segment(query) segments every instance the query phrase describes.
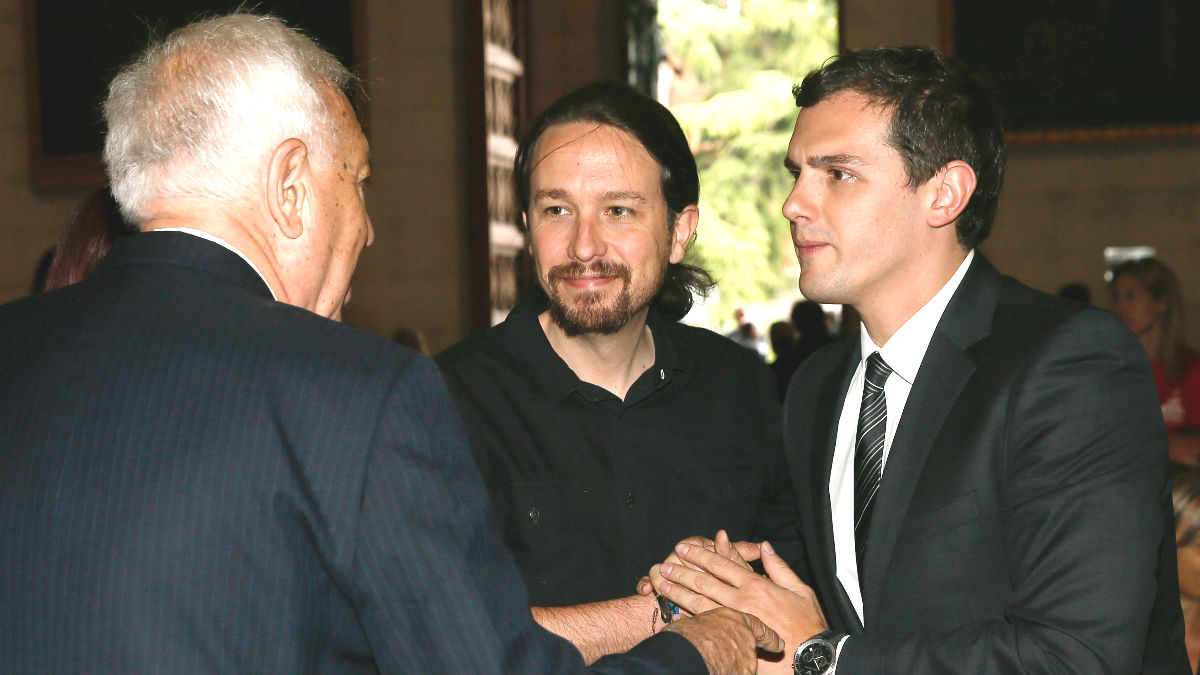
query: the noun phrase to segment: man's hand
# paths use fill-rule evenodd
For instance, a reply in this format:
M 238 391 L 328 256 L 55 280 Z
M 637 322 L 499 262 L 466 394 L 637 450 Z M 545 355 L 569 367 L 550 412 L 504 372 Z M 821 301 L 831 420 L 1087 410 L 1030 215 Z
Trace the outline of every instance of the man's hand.
M 693 536 L 683 540 L 676 545 L 685 544 L 696 545 L 715 552 L 724 557 L 738 563 L 748 569 L 752 569 L 747 561 L 757 560 L 760 554 L 758 545 L 750 542 L 743 542 L 731 543 L 726 530 L 719 530 L 713 540 L 698 536 Z M 655 590 L 648 575 L 640 579 L 637 585 L 636 592 L 640 595 L 647 595 Z M 687 564 L 673 551 L 663 562 L 667 563 Z
M 657 591 L 689 612 L 696 614 L 721 606 L 732 608 L 759 618 L 783 637 L 782 659 L 762 662 L 760 673 L 776 669 L 780 672 L 791 672 L 791 656 L 803 641 L 827 628 L 822 611 L 811 588 L 804 584 L 775 552 L 768 542 L 758 545 L 767 578 L 759 575 L 740 564 L 704 547 L 686 543 L 678 544 L 676 552 L 682 564 L 671 562 L 658 565 L 651 569 L 651 582 Z
M 779 635 L 756 617 L 726 608 L 717 608 L 695 616 L 681 619 L 671 623 L 664 630 L 678 633 L 690 641 L 701 654 L 710 674 L 741 673 L 748 675 L 755 673 L 757 666 L 757 650 L 775 653 L 784 650 L 784 642 Z

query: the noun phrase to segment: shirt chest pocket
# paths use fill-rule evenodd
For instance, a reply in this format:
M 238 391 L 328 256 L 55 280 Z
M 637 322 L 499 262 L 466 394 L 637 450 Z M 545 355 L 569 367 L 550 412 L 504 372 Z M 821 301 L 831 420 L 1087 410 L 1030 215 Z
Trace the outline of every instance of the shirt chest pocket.
M 678 466 L 667 483 L 667 489 L 674 499 L 686 505 L 682 512 L 683 520 L 688 523 L 688 531 L 710 537 L 719 529 L 726 529 L 733 541 L 750 539 L 763 489 L 765 467 L 749 462 L 720 462 L 722 463 L 685 464 Z

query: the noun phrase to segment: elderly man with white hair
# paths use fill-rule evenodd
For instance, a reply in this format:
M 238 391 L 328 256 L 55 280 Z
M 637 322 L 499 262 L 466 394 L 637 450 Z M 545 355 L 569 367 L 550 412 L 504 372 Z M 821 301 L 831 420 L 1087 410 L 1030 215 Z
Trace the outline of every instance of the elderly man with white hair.
M 367 143 L 343 90 L 353 78 L 333 57 L 275 19 L 237 13 L 187 26 L 150 48 L 115 77 L 106 104 L 106 162 L 114 194 L 126 216 L 143 231 L 119 243 L 84 282 L 0 307 L 0 672 L 564 672 L 584 669 L 577 650 L 534 624 L 516 568 L 494 530 L 495 520 L 457 418 L 433 363 L 384 339 L 338 323 L 357 258 L 374 236 L 363 202 L 363 182 L 370 173 Z M 628 653 L 597 662 L 598 672 L 753 671 L 756 646 L 781 649 L 779 638 L 750 615 L 723 610 L 674 624 Z

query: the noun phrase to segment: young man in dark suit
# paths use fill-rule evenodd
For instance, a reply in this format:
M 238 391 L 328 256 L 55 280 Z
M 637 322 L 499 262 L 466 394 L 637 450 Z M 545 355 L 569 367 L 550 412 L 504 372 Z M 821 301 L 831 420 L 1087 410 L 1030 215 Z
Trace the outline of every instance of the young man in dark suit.
M 862 316 L 862 333 L 818 352 L 799 368 L 785 406 L 785 445 L 799 503 L 809 571 L 802 582 L 766 545 L 737 547 L 746 557 L 762 556 L 767 579 L 692 542 L 677 547 L 678 556 L 713 573 L 697 572 L 672 559 L 651 575 L 663 594 L 693 611 L 718 603 L 755 613 L 786 638 L 785 658 L 761 664 L 760 672 L 833 673 L 1184 673 L 1189 665 L 1183 649 L 1163 426 L 1150 370 L 1137 341 L 1110 314 L 1039 293 L 999 274 L 976 249 L 990 231 L 1006 162 L 999 121 L 979 81 L 960 65 L 926 49 L 908 48 L 849 52 L 809 75 L 794 91 L 800 110 L 785 162 L 796 183 L 783 208 L 801 267 L 800 288 L 818 302 L 851 304 Z
M 352 79 L 344 67 L 306 38 L 273 19 L 238 13 L 185 26 L 121 71 L 109 88 L 105 158 L 115 198 L 142 231 L 116 245 L 87 280 L 0 309 L 0 672 L 564 672 L 584 669 L 578 651 L 533 623 L 521 579 L 495 530 L 488 500 L 441 379 L 430 361 L 383 339 L 338 323 L 357 258 L 374 234 L 363 204 L 363 182 L 370 173 L 367 142 L 342 90 Z M 779 640 L 754 619 L 732 612 L 698 617 L 596 666 L 602 672 L 753 670 L 755 644 Z

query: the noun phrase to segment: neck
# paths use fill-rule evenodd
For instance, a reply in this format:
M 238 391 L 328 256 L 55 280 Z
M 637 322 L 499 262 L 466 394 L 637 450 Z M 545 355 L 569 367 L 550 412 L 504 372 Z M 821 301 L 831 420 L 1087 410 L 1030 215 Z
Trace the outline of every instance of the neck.
M 152 201 L 149 206 L 150 216 L 138 226 L 142 232 L 171 228 L 188 228 L 204 232 L 224 240 L 253 263 L 279 301 L 297 304 L 291 301 L 288 288 L 284 281 L 281 263 L 267 235 L 256 225 L 257 219 L 253 218 L 249 209 L 242 205 L 197 198 L 169 198 Z
M 910 274 L 905 275 L 903 283 L 894 283 L 885 288 L 885 292 L 854 304 L 871 339 L 878 346 L 883 347 L 897 330 L 932 299 L 947 283 L 965 259 L 968 252 L 956 246 L 950 255 L 922 257 L 913 261 Z
M 1155 322 L 1152 326 L 1138 335 L 1140 341 L 1150 360 L 1157 361 L 1160 359 L 1160 351 L 1162 335 L 1161 327 L 1159 322 Z
M 618 331 L 611 334 L 584 334 L 568 336 L 546 311 L 539 316 L 539 322 L 553 349 L 580 379 L 605 389 L 623 400 L 634 382 L 654 364 L 655 354 L 653 336 L 646 323 L 647 309 L 643 309 Z

